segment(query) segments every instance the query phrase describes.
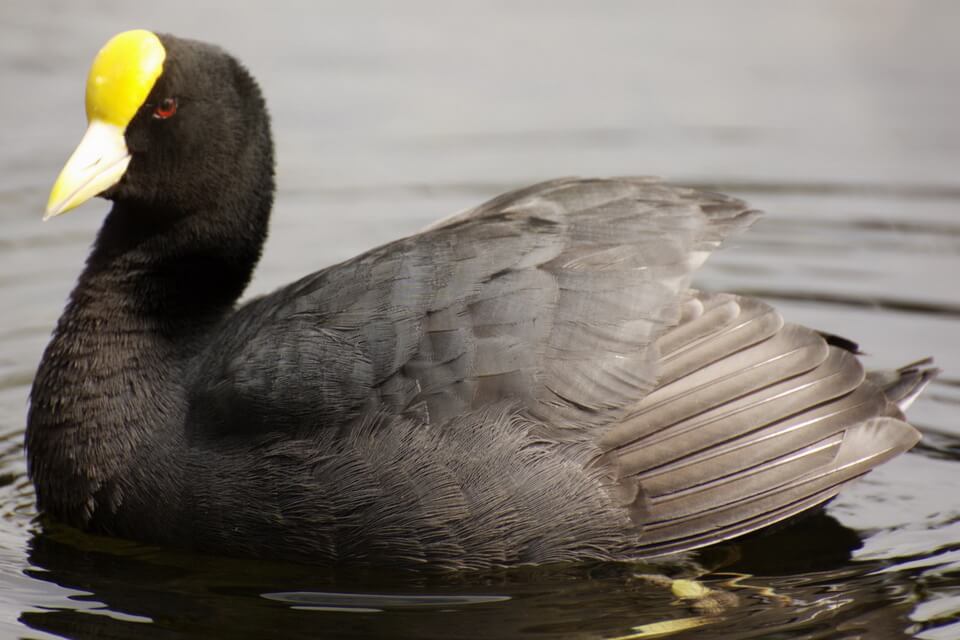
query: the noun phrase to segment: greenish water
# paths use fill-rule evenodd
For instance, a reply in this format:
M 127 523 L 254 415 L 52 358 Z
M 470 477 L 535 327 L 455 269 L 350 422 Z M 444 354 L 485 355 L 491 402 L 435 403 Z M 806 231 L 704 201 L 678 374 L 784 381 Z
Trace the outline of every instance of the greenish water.
M 197 637 L 604 638 L 628 635 L 636 626 L 699 616 L 704 626 L 669 638 L 960 638 L 960 412 L 960 123 L 958 5 L 951 2 L 629 2 L 343 2 L 203 5 L 175 0 L 142 6 L 111 0 L 87 4 L 14 0 L 0 5 L 0 224 L 0 637 L 143 638 Z M 924 443 L 847 490 L 822 515 L 767 536 L 725 545 L 702 554 L 706 584 L 723 595 L 717 608 L 676 598 L 637 567 L 589 565 L 429 580 L 391 575 L 319 573 L 315 568 L 191 556 L 64 531 L 39 531 L 21 447 L 28 388 L 36 363 L 107 206 L 101 202 L 44 225 L 39 220 L 51 181 L 83 131 L 82 91 L 87 67 L 97 47 L 118 30 L 140 26 L 218 42 L 242 58 L 260 79 L 270 102 L 278 145 L 279 192 L 270 242 L 251 293 L 265 291 L 518 185 L 559 175 L 659 174 L 681 183 L 713 186 L 743 196 L 770 215 L 706 265 L 700 286 L 762 295 L 793 320 L 856 339 L 869 354 L 869 366 L 886 368 L 935 354 L 944 373 L 909 414 L 924 433 Z

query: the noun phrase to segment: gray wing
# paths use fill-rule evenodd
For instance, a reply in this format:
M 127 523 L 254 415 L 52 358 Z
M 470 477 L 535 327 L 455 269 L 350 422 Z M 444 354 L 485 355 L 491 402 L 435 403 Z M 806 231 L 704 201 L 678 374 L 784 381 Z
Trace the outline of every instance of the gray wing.
M 598 442 L 605 452 L 603 460 L 618 469 L 624 504 L 641 530 L 639 555 L 649 556 L 688 550 L 753 531 L 800 513 L 835 496 L 844 484 L 913 446 L 920 434 L 905 421 L 897 402 L 917 395 L 937 371 L 911 365 L 893 373 L 866 375 L 854 352 L 829 344 L 822 334 L 784 321 L 778 312 L 757 300 L 726 294 L 690 293 L 681 323 L 659 340 L 661 385 L 629 409 L 627 416 L 603 435 Z
M 337 425 L 374 408 L 440 422 L 495 401 L 515 399 L 552 434 L 565 439 L 591 440 L 601 427 L 617 421 L 625 407 L 652 391 L 660 375 L 656 339 L 679 321 L 681 295 L 688 287 L 690 274 L 726 235 L 749 224 L 757 214 L 735 198 L 667 185 L 649 177 L 603 180 L 562 179 L 508 193 L 419 234 L 400 240 L 308 277 L 240 309 L 202 359 L 194 385 L 196 421 L 228 430 L 302 424 Z
M 918 365 L 885 375 L 866 376 L 850 342 L 786 323 L 772 308 L 751 298 L 689 291 L 690 274 L 727 235 L 747 225 L 757 215 L 738 200 L 641 179 L 560 180 L 509 193 L 429 229 L 303 279 L 239 310 L 196 365 L 191 427 L 233 434 L 242 429 L 265 431 L 291 427 L 349 443 L 362 415 L 387 426 L 369 431 L 355 451 L 375 472 L 407 480 L 419 503 L 434 506 L 397 510 L 392 499 L 376 503 L 376 513 L 419 514 L 433 522 L 462 512 L 447 504 L 467 485 L 475 508 L 463 517 L 466 540 L 477 531 L 502 539 L 501 511 L 485 509 L 515 495 L 518 481 L 528 490 L 528 508 L 506 518 L 526 532 L 588 520 L 596 531 L 603 516 L 628 537 L 604 551 L 634 557 L 685 551 L 752 531 L 806 510 L 834 496 L 844 484 L 913 445 L 919 436 L 899 411 L 935 373 Z M 456 462 L 464 447 L 439 445 L 437 439 L 462 437 L 483 448 L 470 457 L 491 473 L 482 490 L 471 466 Z M 522 455 L 557 454 L 536 467 Z M 453 468 L 466 472 L 462 483 L 447 481 Z M 567 539 L 578 551 L 597 539 Z M 425 438 L 430 444 L 406 448 L 410 438 Z M 423 431 L 424 422 L 458 427 Z M 517 441 L 493 435 L 517 429 Z M 509 405 L 496 420 L 485 411 Z M 346 514 L 356 507 L 345 487 Z M 317 427 L 344 427 L 344 431 L 319 433 Z M 488 529 L 477 512 L 492 514 Z M 357 475 L 345 476 L 355 490 Z

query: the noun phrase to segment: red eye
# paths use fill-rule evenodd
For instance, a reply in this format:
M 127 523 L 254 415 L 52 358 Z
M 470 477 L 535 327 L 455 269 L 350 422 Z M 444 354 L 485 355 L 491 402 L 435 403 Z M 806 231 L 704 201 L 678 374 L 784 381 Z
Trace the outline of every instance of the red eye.
M 169 97 L 162 100 L 155 108 L 152 116 L 157 119 L 166 119 L 171 117 L 177 112 L 177 102 L 176 98 Z

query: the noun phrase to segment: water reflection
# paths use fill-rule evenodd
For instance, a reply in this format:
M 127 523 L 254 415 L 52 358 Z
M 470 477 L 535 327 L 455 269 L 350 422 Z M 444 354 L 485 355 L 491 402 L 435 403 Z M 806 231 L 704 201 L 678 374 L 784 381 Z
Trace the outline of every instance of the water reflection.
M 28 576 L 56 585 L 70 595 L 42 611 L 33 606 L 20 614 L 20 621 L 33 629 L 71 638 L 104 637 L 116 638 L 229 637 L 241 638 L 388 637 L 398 638 L 629 637 L 664 621 L 695 618 L 706 626 L 669 635 L 677 638 L 696 637 L 709 627 L 711 638 L 902 638 L 916 625 L 906 617 L 916 596 L 908 573 L 878 571 L 882 564 L 852 562 L 851 553 L 862 545 L 858 535 L 822 512 L 767 534 L 710 549 L 695 559 L 664 566 L 602 565 L 552 567 L 443 577 L 319 572 L 306 566 L 201 557 L 95 537 L 55 526 L 34 535 L 30 543 Z M 650 575 L 695 578 L 720 597 L 718 606 L 707 606 L 693 598 L 678 599 L 665 582 L 652 581 Z

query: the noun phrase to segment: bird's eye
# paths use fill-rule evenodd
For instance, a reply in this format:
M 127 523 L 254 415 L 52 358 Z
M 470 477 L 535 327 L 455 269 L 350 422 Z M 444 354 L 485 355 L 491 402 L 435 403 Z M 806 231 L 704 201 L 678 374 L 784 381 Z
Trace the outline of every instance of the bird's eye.
M 162 100 L 154 109 L 153 116 L 156 119 L 167 119 L 173 116 L 177 110 L 177 98 L 169 97 Z

